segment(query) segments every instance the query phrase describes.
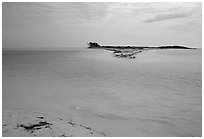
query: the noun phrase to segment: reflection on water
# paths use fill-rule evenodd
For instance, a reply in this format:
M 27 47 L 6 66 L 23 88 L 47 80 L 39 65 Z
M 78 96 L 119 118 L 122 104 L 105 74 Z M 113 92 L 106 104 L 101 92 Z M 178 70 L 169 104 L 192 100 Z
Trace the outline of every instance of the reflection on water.
M 202 116 L 202 71 L 201 50 L 167 50 L 145 51 L 137 55 L 135 59 L 123 59 L 113 57 L 111 52 L 100 50 L 78 49 L 79 50 L 61 51 L 3 51 L 3 109 L 6 108 L 30 109 L 48 111 L 56 111 L 91 124 L 95 127 L 102 130 L 110 136 L 201 136 Z M 35 102 L 29 102 L 34 99 L 38 100 Z

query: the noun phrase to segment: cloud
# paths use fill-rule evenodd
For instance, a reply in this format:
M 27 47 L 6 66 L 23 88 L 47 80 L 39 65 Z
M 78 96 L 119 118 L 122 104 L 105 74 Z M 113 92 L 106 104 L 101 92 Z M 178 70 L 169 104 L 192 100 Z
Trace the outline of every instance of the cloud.
M 145 20 L 144 22 L 148 23 L 162 21 L 166 20 L 170 20 L 175 19 L 182 18 L 190 16 L 190 14 L 188 13 L 175 13 L 171 14 L 160 14 L 151 19 Z
M 166 3 L 159 6 L 160 3 L 156 4 L 158 5 L 154 4 L 150 5 L 152 6 L 152 12 L 149 12 L 149 15 L 155 14 L 153 11 L 155 11 L 157 9 L 163 9 L 164 6 L 166 6 L 166 11 L 155 13 L 157 14 L 152 18 L 144 20 L 144 22 L 149 23 L 157 22 L 161 21 L 177 19 L 184 18 L 190 21 L 191 20 L 197 20 L 197 21 L 201 20 L 201 15 L 202 7 L 201 3 L 170 3 L 166 4 Z
M 139 2 L 141 3 L 133 2 L 128 3 L 126 2 L 113 2 L 109 3 L 103 2 L 90 2 L 92 3 L 84 2 L 86 3 L 78 2 L 79 3 L 71 2 L 67 2 L 69 3 L 63 2 L 34 2 L 28 3 L 24 2 L 20 3 L 11 3 L 3 2 L 3 16 L 5 13 L 7 17 L 10 12 L 10 15 L 23 16 L 27 16 L 47 18 L 53 19 L 53 20 L 67 24 L 68 23 L 94 22 L 102 22 L 100 21 L 107 22 L 112 18 L 117 17 L 123 18 L 125 17 L 129 18 L 130 17 L 135 18 L 140 15 L 147 14 L 151 15 L 154 14 L 160 14 L 151 19 L 144 21 L 147 22 L 152 22 L 166 20 L 175 18 L 179 18 L 188 16 L 180 13 L 185 13 L 194 10 L 198 7 L 198 4 L 194 3 L 145 3 Z M 171 14 L 171 11 L 175 11 L 180 14 Z
M 71 2 L 65 3 L 67 2 L 37 2 L 25 3 L 27 2 L 19 3 L 10 3 L 4 2 L 3 5 L 3 14 L 6 14 L 6 16 L 9 14 L 19 16 L 28 16 L 26 15 L 38 17 L 53 18 L 57 18 L 75 20 L 97 20 L 104 16 L 106 14 L 107 4 L 105 3 L 84 3 L 80 2 L 80 3 Z

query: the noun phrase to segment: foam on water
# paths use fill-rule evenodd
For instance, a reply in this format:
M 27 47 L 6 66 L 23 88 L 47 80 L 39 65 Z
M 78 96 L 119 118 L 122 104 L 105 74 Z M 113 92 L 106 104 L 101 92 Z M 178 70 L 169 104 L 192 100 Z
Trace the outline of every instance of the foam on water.
M 167 50 L 145 51 L 137 55 L 135 59 L 113 58 L 112 53 L 102 50 L 78 49 L 67 51 L 3 51 L 3 109 L 30 109 L 38 111 L 50 111 L 60 113 L 72 118 L 86 122 L 99 129 L 104 131 L 109 136 L 201 136 L 202 130 L 202 71 L 201 50 Z

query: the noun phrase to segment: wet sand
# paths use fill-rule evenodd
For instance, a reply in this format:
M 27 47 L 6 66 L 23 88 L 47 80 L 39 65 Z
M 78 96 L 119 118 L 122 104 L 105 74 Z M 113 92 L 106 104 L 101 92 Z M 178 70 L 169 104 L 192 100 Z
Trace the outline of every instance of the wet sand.
M 106 136 L 105 133 L 98 131 L 95 129 L 85 124 L 79 123 L 70 119 L 63 118 L 59 116 L 53 116 L 53 114 L 44 113 L 40 112 L 36 112 L 24 110 L 5 110 L 7 111 L 3 111 L 3 115 L 2 120 L 3 118 L 2 129 L 2 133 L 3 137 L 23 137 L 27 136 L 32 137 L 74 137 L 76 136 L 79 137 L 89 136 L 94 137 L 94 136 L 98 137 L 102 137 Z

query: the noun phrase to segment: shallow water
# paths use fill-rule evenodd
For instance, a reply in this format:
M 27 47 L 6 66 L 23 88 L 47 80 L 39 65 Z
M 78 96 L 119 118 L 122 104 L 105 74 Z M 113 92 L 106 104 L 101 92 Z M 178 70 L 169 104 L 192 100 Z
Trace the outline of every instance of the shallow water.
M 135 59 L 126 59 L 113 57 L 111 52 L 103 50 L 77 49 L 70 49 L 72 50 L 60 51 L 3 51 L 3 72 L 2 76 L 3 80 L 2 93 L 3 109 L 22 109 L 57 113 L 86 123 L 96 128 L 105 132 L 109 136 L 201 136 L 202 132 L 202 55 L 201 50 L 163 50 L 145 51 L 137 55 Z

